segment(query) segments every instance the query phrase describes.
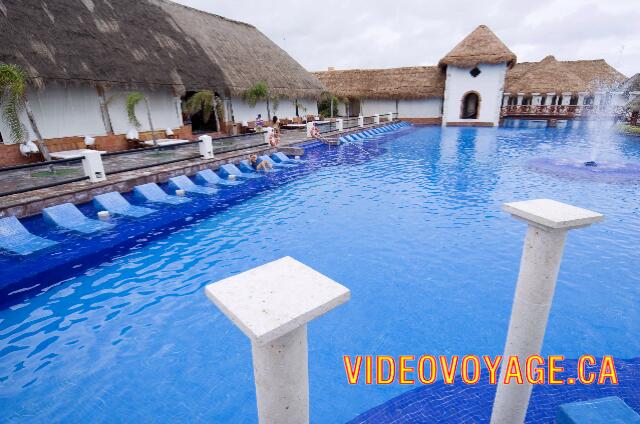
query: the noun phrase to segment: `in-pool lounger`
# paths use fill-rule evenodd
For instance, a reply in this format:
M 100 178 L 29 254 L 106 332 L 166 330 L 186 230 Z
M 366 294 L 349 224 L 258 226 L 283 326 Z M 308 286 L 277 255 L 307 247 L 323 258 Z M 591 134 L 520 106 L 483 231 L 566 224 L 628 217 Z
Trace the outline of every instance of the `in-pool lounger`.
M 197 185 L 190 179 L 185 175 L 169 178 L 169 185 L 174 189 L 181 189 L 185 191 L 185 192 L 198 194 L 211 195 L 217 193 L 217 189 L 210 187 L 208 187 Z
M 18 255 L 25 256 L 37 251 L 44 249 L 57 244 L 58 242 L 50 240 L 31 234 L 14 215 L 6 218 L 0 218 L 0 248 L 7 251 Z
M 305 161 L 307 160 L 297 159 L 292 159 L 288 157 L 288 156 L 281 152 L 276 152 L 271 155 L 271 157 L 275 162 L 282 163 L 299 164 L 307 162 Z
M 264 177 L 260 174 L 259 174 L 252 170 L 251 172 L 244 172 L 239 169 L 236 165 L 229 163 L 221 166 L 218 172 L 222 178 L 228 178 L 229 175 L 234 175 L 238 178 L 247 178 L 247 179 Z
M 258 171 L 253 168 L 249 163 L 248 160 L 243 160 L 238 164 L 238 168 L 244 173 L 249 174 L 253 173 L 259 175 L 264 175 L 265 171 Z M 271 169 L 267 172 L 280 172 L 281 170 L 282 169 L 277 169 L 273 168 L 275 169 Z M 258 158 L 258 163 L 260 163 L 262 159 Z
M 95 196 L 93 200 L 95 207 L 108 211 L 113 214 L 136 218 L 139 218 L 150 214 L 157 211 L 154 209 L 132 205 L 118 192 L 114 191 Z
M 294 164 L 283 162 L 277 162 L 271 159 L 268 155 L 262 155 L 258 157 L 258 161 L 260 162 L 265 161 L 269 162 L 271 164 L 272 168 L 292 168 L 297 166 Z
M 65 203 L 43 209 L 43 216 L 46 221 L 62 228 L 77 232 L 84 234 L 93 234 L 100 231 L 112 228 L 115 224 L 88 218 L 74 205 L 70 203 Z
M 235 186 L 236 185 L 242 184 L 242 181 L 234 181 L 223 179 L 217 174 L 210 169 L 207 169 L 197 172 L 195 177 L 196 181 L 202 184 L 207 185 Z
M 148 183 L 134 187 L 134 195 L 148 202 L 175 205 L 186 203 L 191 201 L 191 199 L 187 197 L 170 195 L 163 190 L 155 183 Z

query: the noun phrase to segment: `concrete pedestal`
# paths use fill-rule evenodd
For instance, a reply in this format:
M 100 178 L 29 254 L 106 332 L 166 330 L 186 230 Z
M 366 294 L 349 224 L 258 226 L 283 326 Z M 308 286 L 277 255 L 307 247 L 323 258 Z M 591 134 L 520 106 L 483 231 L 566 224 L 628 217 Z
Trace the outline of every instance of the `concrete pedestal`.
M 343 286 L 290 257 L 286 257 L 207 286 L 205 292 L 209 299 L 251 339 L 253 363 L 259 419 L 261 424 L 303 424 L 309 422 L 308 365 L 307 342 L 307 323 L 348 300 L 351 292 Z
M 264 345 L 252 342 L 252 353 L 259 419 L 259 423 L 309 423 L 308 363 L 307 340 L 307 328 L 306 324 Z
M 604 216 L 598 213 L 547 199 L 530 200 L 504 204 L 504 209 L 516 218 L 527 222 L 529 226 L 526 235 L 509 327 L 498 386 L 491 419 L 491 424 L 516 424 L 524 421 L 532 389 L 532 385 L 526 381 L 522 384 L 504 384 L 505 367 L 509 357 L 518 356 L 521 369 L 526 370 L 526 357 L 540 353 L 546 329 L 548 316 L 552 302 L 567 231 L 571 229 L 584 227 L 603 220 Z
M 358 119 L 358 126 L 360 127 L 364 127 L 364 118 L 363 116 L 359 116 Z
M 98 151 L 89 150 L 84 150 L 82 163 L 83 169 L 85 176 L 89 177 L 89 181 L 96 182 L 105 181 L 106 177 L 102 160 L 101 155 Z
M 337 119 L 336 120 L 336 127 L 337 131 L 342 132 L 344 130 L 343 123 L 343 119 L 339 118 Z
M 198 138 L 200 140 L 199 147 L 199 153 L 203 159 L 213 159 L 214 157 L 212 139 L 212 137 L 208 135 L 203 135 Z

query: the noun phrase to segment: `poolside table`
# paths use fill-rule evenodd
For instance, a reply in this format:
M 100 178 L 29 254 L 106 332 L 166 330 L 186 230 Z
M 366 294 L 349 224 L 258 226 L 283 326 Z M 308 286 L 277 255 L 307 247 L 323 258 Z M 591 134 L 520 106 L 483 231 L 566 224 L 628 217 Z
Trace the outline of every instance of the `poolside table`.
M 52 158 L 59 159 L 65 159 L 84 158 L 86 152 L 90 151 L 91 152 L 97 152 L 101 154 L 106 153 L 106 151 L 99 151 L 88 149 L 76 149 L 72 150 L 68 150 L 56 152 L 51 152 L 50 155 Z

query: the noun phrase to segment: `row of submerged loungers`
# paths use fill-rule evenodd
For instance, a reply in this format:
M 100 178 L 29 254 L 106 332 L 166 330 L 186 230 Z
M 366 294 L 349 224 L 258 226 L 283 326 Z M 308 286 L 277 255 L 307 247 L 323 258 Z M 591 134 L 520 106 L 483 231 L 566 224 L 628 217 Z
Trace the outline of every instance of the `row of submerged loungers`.
M 218 190 L 212 186 L 231 186 L 238 185 L 249 179 L 264 177 L 264 172 L 256 172 L 247 161 L 243 160 L 237 166 L 231 163 L 220 166 L 217 173 L 208 168 L 195 174 L 196 185 L 192 179 L 185 175 L 170 178 L 168 186 L 171 190 L 196 195 L 214 195 Z M 41 237 L 29 232 L 15 216 L 0 219 L 0 249 L 15 255 L 26 256 L 58 244 L 58 242 Z M 64 230 L 81 235 L 91 235 L 114 227 L 115 223 L 86 217 L 73 203 L 65 203 L 43 209 L 42 214 L 45 221 Z M 118 192 L 114 191 L 95 196 L 92 203 L 100 210 L 108 212 L 107 216 L 112 215 L 134 218 L 139 218 L 156 212 L 158 210 L 149 207 L 133 205 Z M 134 187 L 133 194 L 142 201 L 154 205 L 174 206 L 192 201 L 187 197 L 168 194 L 161 187 L 154 183 L 148 183 Z M 339 137 L 341 143 L 347 143 L 375 139 L 388 133 L 410 125 L 404 122 L 400 122 Z M 270 162 L 273 169 L 269 172 L 277 172 L 289 167 L 295 167 L 305 161 L 298 159 L 291 159 L 280 151 L 269 156 L 265 155 L 258 157 L 258 163 L 264 160 Z
M 199 171 L 195 176 L 196 183 L 186 175 L 169 178 L 169 188 L 181 194 L 210 195 L 217 193 L 215 186 L 233 186 L 242 184 L 249 179 L 264 177 L 264 171 L 258 172 L 244 159 L 237 166 L 230 163 L 221 165 L 217 173 L 210 169 Z M 58 244 L 58 242 L 41 237 L 29 232 L 15 216 L 0 219 L 0 249 L 19 256 L 25 256 Z M 45 221 L 60 228 L 81 235 L 89 235 L 113 228 L 115 224 L 101 220 L 88 218 L 73 203 L 64 203 L 43 209 L 42 214 Z M 141 206 L 133 205 L 118 192 L 114 191 L 95 196 L 92 203 L 100 210 L 108 212 L 107 216 L 112 214 L 132 218 L 139 218 L 157 212 L 157 209 Z M 136 198 L 154 205 L 173 206 L 191 202 L 189 197 L 168 194 L 155 183 L 148 183 L 134 187 L 133 191 Z M 269 156 L 263 155 L 258 158 L 258 162 L 267 161 L 273 166 L 269 172 L 279 172 L 286 168 L 296 167 L 305 162 L 299 159 L 291 159 L 280 151 Z
M 399 123 L 387 125 L 386 126 L 370 129 L 338 137 L 341 143 L 358 142 L 374 138 L 383 137 L 386 133 L 397 130 L 412 125 L 406 122 L 399 122 Z

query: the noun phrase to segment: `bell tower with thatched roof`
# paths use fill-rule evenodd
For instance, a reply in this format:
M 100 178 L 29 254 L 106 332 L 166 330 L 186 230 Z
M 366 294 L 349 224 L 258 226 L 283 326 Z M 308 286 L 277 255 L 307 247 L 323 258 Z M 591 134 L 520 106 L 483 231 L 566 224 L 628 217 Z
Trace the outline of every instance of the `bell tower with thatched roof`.
M 516 63 L 516 56 L 486 25 L 480 25 L 441 59 L 438 65 L 446 75 L 443 108 L 443 115 L 442 124 L 446 126 L 495 126 L 499 125 L 500 110 L 505 80 L 506 71 Z

